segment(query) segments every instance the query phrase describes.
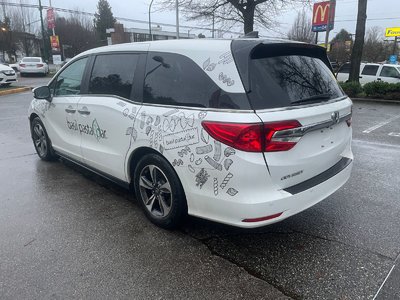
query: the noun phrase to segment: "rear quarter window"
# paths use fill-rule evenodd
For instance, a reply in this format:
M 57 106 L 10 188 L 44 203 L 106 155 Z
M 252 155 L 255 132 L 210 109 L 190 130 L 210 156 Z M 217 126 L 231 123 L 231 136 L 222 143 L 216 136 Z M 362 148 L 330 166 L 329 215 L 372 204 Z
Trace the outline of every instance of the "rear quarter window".
M 379 66 L 371 65 L 365 65 L 361 74 L 364 75 L 366 75 L 375 76 L 379 68 Z

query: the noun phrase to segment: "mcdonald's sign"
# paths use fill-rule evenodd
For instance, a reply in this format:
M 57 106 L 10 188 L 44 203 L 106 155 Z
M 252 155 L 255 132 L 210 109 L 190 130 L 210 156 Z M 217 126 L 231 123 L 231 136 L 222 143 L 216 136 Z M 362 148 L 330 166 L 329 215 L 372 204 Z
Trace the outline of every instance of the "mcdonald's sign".
M 328 20 L 328 13 L 330 21 L 329 24 L 329 28 L 331 31 L 334 27 L 335 11 L 335 7 L 333 2 L 332 8 L 330 8 L 331 4 L 330 5 L 330 1 L 326 1 L 324 2 L 315 3 L 313 7 L 312 29 L 312 31 L 317 32 L 325 31 L 327 30 Z

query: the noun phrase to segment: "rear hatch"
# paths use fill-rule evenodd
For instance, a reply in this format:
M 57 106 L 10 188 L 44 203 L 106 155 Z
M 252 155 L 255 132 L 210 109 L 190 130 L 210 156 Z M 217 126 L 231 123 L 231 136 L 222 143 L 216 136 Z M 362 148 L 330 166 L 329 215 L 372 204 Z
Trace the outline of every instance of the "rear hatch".
M 232 51 L 252 107 L 264 124 L 264 133 L 266 137 L 264 152 L 265 160 L 273 181 L 282 189 L 293 186 L 312 178 L 330 169 L 344 159 L 343 154 L 349 151 L 351 136 L 351 100 L 346 97 L 337 83 L 332 71 L 324 49 L 313 45 L 297 43 L 270 43 L 258 42 L 252 46 L 244 41 L 239 40 L 232 43 Z

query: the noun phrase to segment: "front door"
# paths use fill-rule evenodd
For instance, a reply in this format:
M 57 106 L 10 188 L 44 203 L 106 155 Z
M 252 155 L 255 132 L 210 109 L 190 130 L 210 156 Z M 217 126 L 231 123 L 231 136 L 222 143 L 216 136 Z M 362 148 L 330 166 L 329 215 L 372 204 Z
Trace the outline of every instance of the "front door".
M 88 58 L 83 58 L 74 62 L 61 72 L 53 81 L 50 86 L 53 96 L 51 103 L 47 105 L 45 112 L 43 114 L 43 120 L 54 149 L 62 154 L 64 154 L 78 161 L 82 161 L 82 155 L 80 146 L 81 142 L 81 131 L 79 127 L 77 107 L 80 97 L 81 83 Z

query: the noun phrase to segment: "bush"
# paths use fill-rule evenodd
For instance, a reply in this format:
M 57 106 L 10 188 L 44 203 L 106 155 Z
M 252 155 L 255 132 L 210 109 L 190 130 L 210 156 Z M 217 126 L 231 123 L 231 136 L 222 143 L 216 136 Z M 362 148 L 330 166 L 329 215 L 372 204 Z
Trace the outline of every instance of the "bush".
M 379 81 L 376 81 L 365 84 L 363 88 L 365 93 L 368 97 L 378 98 L 389 99 L 393 99 L 400 100 L 400 83 L 390 83 Z
M 346 94 L 350 97 L 355 97 L 363 92 L 363 90 L 360 84 L 356 82 L 340 82 L 340 85 Z

